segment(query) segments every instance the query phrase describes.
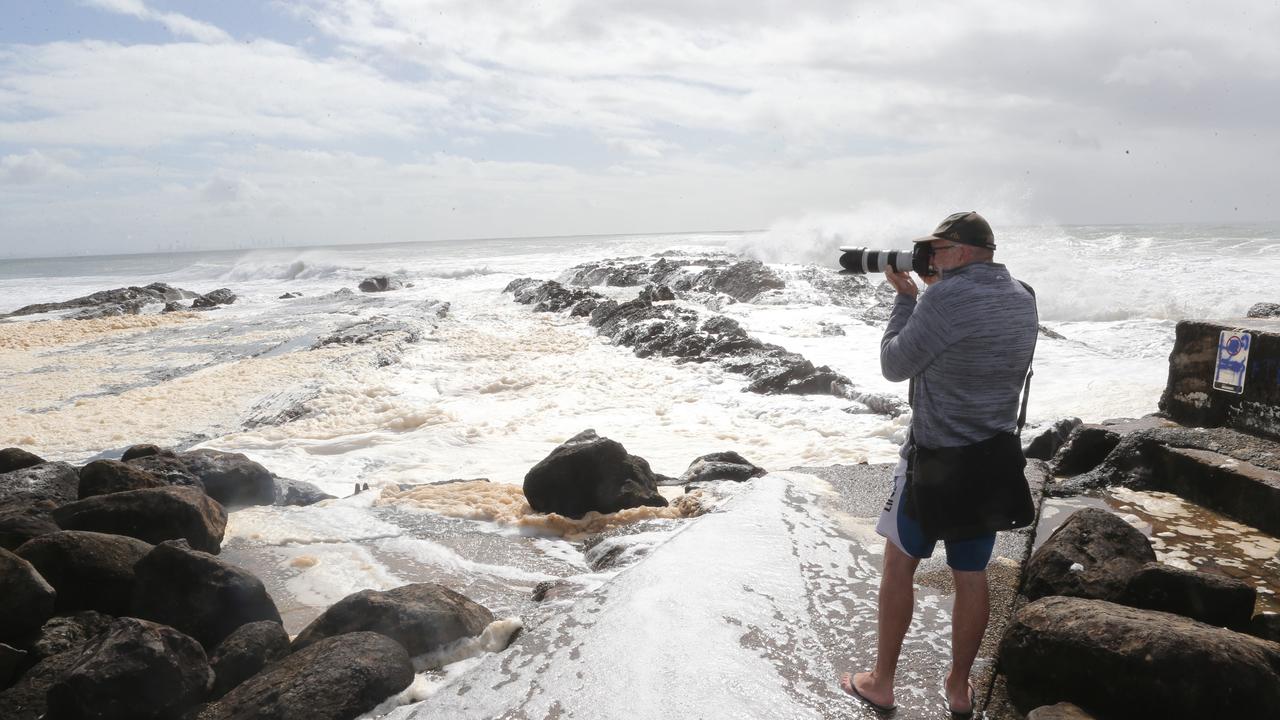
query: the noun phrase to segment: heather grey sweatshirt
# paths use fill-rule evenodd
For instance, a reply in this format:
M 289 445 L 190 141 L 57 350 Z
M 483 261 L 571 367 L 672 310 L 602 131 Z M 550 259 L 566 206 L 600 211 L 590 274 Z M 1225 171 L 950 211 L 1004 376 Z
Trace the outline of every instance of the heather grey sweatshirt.
M 915 378 L 912 433 L 917 444 L 928 447 L 950 447 L 974 443 L 999 433 L 1016 431 L 1020 395 L 1038 331 L 1038 317 L 1033 296 L 999 263 L 978 262 L 950 271 L 916 298 L 898 294 L 880 347 L 883 376 L 894 382 Z

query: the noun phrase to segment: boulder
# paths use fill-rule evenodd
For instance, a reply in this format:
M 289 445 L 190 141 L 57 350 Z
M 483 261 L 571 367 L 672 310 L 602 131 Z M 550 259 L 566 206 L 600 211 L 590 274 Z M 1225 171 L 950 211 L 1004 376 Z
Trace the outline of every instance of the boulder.
M 273 476 L 275 484 L 275 495 L 274 504 L 285 506 L 308 506 L 327 499 L 332 499 L 336 497 L 323 492 L 313 484 L 308 482 Z
M 1171 614 L 1128 607 L 1099 600 L 1051 596 L 1026 605 L 1013 616 L 999 647 L 1000 664 L 1007 678 L 1010 697 L 1018 708 L 1030 708 L 1067 699 L 1106 717 L 1127 718 L 1148 717 L 1172 720 L 1184 718 L 1254 718 L 1271 716 L 1280 705 L 1280 645 Z
M 694 460 L 678 481 L 682 484 L 718 480 L 726 480 L 743 481 L 765 475 L 767 471 L 751 463 L 738 453 L 733 451 L 725 451 L 702 456 Z
M 1118 602 L 1135 607 L 1178 614 L 1208 624 L 1245 632 L 1249 626 L 1257 596 L 1256 588 L 1248 582 L 1215 574 L 1186 570 L 1156 563 L 1147 563 L 1131 576 Z
M 1251 306 L 1247 312 L 1246 317 L 1253 318 L 1263 318 L 1280 317 L 1280 304 L 1261 302 Z
M 34 538 L 17 549 L 16 554 L 29 562 L 56 591 L 56 612 L 64 613 L 86 610 L 94 610 L 115 616 L 128 614 L 132 599 L 135 563 L 151 551 L 152 546 L 140 540 L 120 535 L 78 531 L 61 531 Z
M 1080 425 L 1073 430 L 1065 442 L 1052 457 L 1052 471 L 1054 475 L 1071 476 L 1086 472 L 1096 467 L 1117 447 L 1121 439 L 1121 434 L 1102 425 Z
M 265 620 L 280 623 L 281 619 L 277 609 L 261 581 L 251 573 L 204 552 L 194 550 L 183 540 L 161 542 L 134 566 L 135 579 L 131 608 L 134 616 L 169 625 L 193 637 L 210 651 L 236 629 L 247 623 Z
M 640 291 L 639 298 L 651 302 L 671 301 L 676 299 L 673 291 L 668 286 L 661 284 L 656 285 L 650 284 Z
M 0 449 L 0 474 L 23 469 L 47 462 L 38 456 L 20 448 L 12 447 Z
M 296 652 L 326 638 L 357 631 L 377 632 L 399 642 L 412 657 L 435 651 L 459 639 L 480 635 L 494 618 L 488 609 L 441 585 L 433 583 L 416 583 L 385 591 L 364 590 L 348 596 L 328 609 L 294 638 L 292 648 Z
M 181 303 L 176 301 L 172 301 L 165 304 L 161 311 L 163 313 L 167 313 L 180 312 L 188 308 Z
M 1270 641 L 1280 643 L 1280 613 L 1267 611 L 1258 613 L 1251 618 L 1248 630 L 1249 634 Z
M 643 506 L 666 507 L 668 502 L 657 492 L 656 478 L 645 459 L 627 453 L 619 442 L 597 436 L 594 430 L 588 429 L 568 440 L 527 472 L 523 484 L 524 493 L 533 510 L 543 513 L 557 513 L 568 517 L 579 518 L 590 512 L 611 513 L 626 508 Z
M 51 516 L 65 530 L 80 530 L 129 536 L 154 544 L 173 539 L 185 539 L 195 549 L 216 554 L 220 551 L 220 545 L 226 526 L 227 516 L 223 507 L 195 487 L 164 487 L 120 492 L 97 496 L 65 505 L 54 510 Z
M 27 504 L 50 500 L 55 506 L 78 500 L 79 475 L 75 467 L 63 462 L 47 462 L 0 474 L 0 506 L 16 504 Z
M 766 291 L 785 287 L 785 282 L 772 270 L 755 260 L 742 260 L 722 269 L 713 269 L 702 272 L 694 282 L 696 289 L 711 290 L 726 294 L 740 302 L 750 302 Z
M 129 465 L 143 470 L 164 481 L 168 486 L 187 486 L 199 488 L 204 493 L 204 485 L 172 451 L 166 450 L 158 453 L 136 456 L 124 461 Z
M 1075 429 L 1083 424 L 1079 418 L 1066 418 L 1057 421 L 1053 425 L 1031 440 L 1024 449 L 1024 455 L 1030 459 L 1050 460 L 1065 443 Z
M 56 616 L 48 620 L 40 630 L 36 640 L 29 645 L 33 658 L 38 661 L 85 645 L 107 630 L 114 618 L 95 611 L 84 611 L 73 614 Z
M 52 685 L 73 667 L 80 659 L 84 650 L 81 646 L 41 660 L 23 674 L 12 686 L 0 693 L 0 718 L 7 720 L 58 720 L 47 714 L 47 696 Z
M 222 305 L 227 305 L 232 304 L 237 300 L 237 296 L 228 288 L 220 288 L 195 298 L 192 303 L 191 308 L 195 310 L 210 309 Z
M 56 596 L 55 590 L 28 561 L 7 550 L 0 549 L 0 597 L 0 642 L 20 644 L 35 634 L 54 613 Z
M 299 292 L 287 292 L 278 297 L 278 299 L 293 299 L 303 297 L 303 294 Z
M 195 297 L 195 293 L 161 283 L 153 283 L 144 287 L 133 286 L 101 291 L 66 301 L 28 305 L 8 314 L 14 316 L 42 313 L 79 308 L 104 308 L 105 312 L 110 313 L 113 306 L 139 308 L 144 305 Z M 123 314 L 124 309 L 120 309 L 115 314 Z
M 1141 532 L 1114 514 L 1100 509 L 1086 508 L 1073 513 L 1041 546 L 1026 563 L 1023 595 L 1032 600 L 1052 595 L 1060 595 L 1118 601 L 1132 577 L 1145 563 L 1155 562 L 1156 558 L 1149 541 Z
M 1253 435 L 1280 441 L 1280 384 L 1276 378 L 1280 356 L 1280 317 L 1259 317 L 1221 322 L 1193 320 L 1181 320 L 1176 326 L 1174 344 L 1169 356 L 1169 370 L 1165 387 L 1158 405 L 1161 412 L 1181 425 L 1203 427 L 1228 427 Z M 1245 365 L 1240 364 L 1238 354 L 1222 359 L 1218 348 L 1223 334 L 1240 338 L 1246 331 L 1250 337 Z M 1239 373 L 1230 373 L 1240 381 L 1238 391 L 1215 388 L 1220 364 Z
M 120 459 L 123 463 L 142 457 L 153 456 L 176 457 L 174 451 L 151 444 L 136 444 L 126 449 L 123 453 Z
M 77 663 L 52 683 L 47 696 L 49 718 L 93 718 L 103 720 L 167 720 L 203 700 L 214 680 L 204 650 L 191 638 L 170 627 L 128 617 L 115 619 L 105 633 L 85 649 Z
M 280 623 L 271 621 L 259 621 L 242 625 L 225 638 L 208 657 L 215 676 L 213 687 L 208 699 L 215 700 L 223 696 L 242 682 L 255 675 L 271 663 L 281 660 L 290 654 L 290 638 Z
M 413 679 L 414 671 L 409 655 L 400 644 L 381 634 L 369 632 L 355 632 L 324 639 L 273 664 L 243 682 L 199 713 L 197 720 L 348 720 L 372 709 L 389 697 L 407 687 Z
M 53 532 L 57 532 L 61 529 L 54 523 L 49 514 L 53 507 L 53 503 L 45 502 L 37 504 L 13 504 L 0 507 L 0 548 L 15 550 L 30 539 Z
M 403 282 L 397 279 L 386 276 L 373 276 L 365 279 L 360 282 L 358 286 L 359 290 L 363 292 L 384 292 L 402 289 L 404 286 Z
M 207 494 L 222 505 L 228 507 L 251 505 L 272 505 L 275 499 L 275 484 L 273 475 L 263 466 L 240 453 L 230 453 L 208 449 L 200 449 L 181 453 L 178 457 L 189 472 L 200 480 Z
M 164 481 L 138 466 L 115 460 L 103 459 L 90 462 L 80 469 L 78 498 L 82 500 L 91 497 L 125 491 L 168 486 Z
M 1026 715 L 1026 720 L 1094 720 L 1094 718 L 1079 707 L 1069 702 L 1061 702 L 1053 705 L 1042 706 L 1033 710 Z

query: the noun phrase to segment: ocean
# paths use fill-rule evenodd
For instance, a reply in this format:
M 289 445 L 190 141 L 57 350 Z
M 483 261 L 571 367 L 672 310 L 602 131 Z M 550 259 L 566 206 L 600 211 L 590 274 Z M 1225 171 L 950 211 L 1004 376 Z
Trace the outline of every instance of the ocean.
M 56 313 L 0 320 L 0 385 L 7 401 L 0 411 L 0 447 L 19 446 L 50 459 L 81 463 L 141 443 L 242 452 L 281 476 L 308 481 L 340 499 L 309 508 L 252 507 L 231 513 L 223 556 L 263 576 L 292 634 L 348 593 L 427 579 L 448 584 L 507 618 L 506 632 L 537 624 L 540 610 L 527 596 L 540 581 L 563 580 L 584 594 L 614 580 L 619 570 L 594 567 L 580 540 L 611 525 L 548 522 L 529 513 L 517 491 L 527 470 L 568 438 L 589 427 L 645 458 L 658 473 L 678 477 L 700 454 L 733 449 L 768 470 L 894 461 L 909 418 L 876 414 L 830 395 L 760 395 L 743 391 L 749 380 L 717 366 L 641 357 L 598 336 L 585 319 L 519 305 L 502 289 L 516 278 L 557 279 L 578 264 L 606 259 L 729 253 L 762 260 L 787 282 L 753 302 L 693 308 L 734 318 L 751 334 L 846 375 L 860 391 L 905 397 L 906 385 L 881 378 L 877 352 L 883 327 L 836 303 L 810 278 L 836 269 L 839 245 L 905 249 L 911 236 L 835 221 L 828 226 L 736 232 L 480 240 L 0 261 L 0 313 L 117 287 L 161 282 L 202 293 L 226 286 L 239 297 L 234 304 L 203 313 L 155 314 L 58 323 Z M 1088 422 L 1149 414 L 1157 409 L 1177 320 L 1242 317 L 1253 303 L 1279 301 L 1273 279 L 1280 275 L 1280 226 L 1132 226 L 998 227 L 998 260 L 1037 290 L 1042 324 L 1057 335 L 1039 338 L 1028 418 L 1032 428 L 1073 416 Z M 624 556 L 634 563 L 696 521 L 655 514 L 626 520 L 650 524 L 624 543 Z M 484 648 L 439 672 L 424 675 L 402 703 L 420 700 L 480 662 Z M 322 344 L 337 330 L 363 322 L 396 329 L 366 344 Z M 385 293 L 339 292 L 374 274 L 396 278 L 413 286 Z M 450 491 L 402 492 L 400 486 L 475 479 Z M 619 301 L 635 297 L 638 287 L 594 287 Z M 874 533 L 866 533 L 867 552 L 878 553 Z

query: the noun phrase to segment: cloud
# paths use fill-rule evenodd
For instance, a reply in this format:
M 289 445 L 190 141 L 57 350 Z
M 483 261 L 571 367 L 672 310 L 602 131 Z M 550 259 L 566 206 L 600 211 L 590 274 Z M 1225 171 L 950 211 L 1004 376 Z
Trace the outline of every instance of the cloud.
M 83 0 L 86 4 L 108 11 L 162 24 L 174 35 L 189 38 L 206 43 L 220 43 L 233 42 L 233 38 L 226 32 L 214 25 L 197 20 L 181 14 L 160 12 L 150 9 L 140 0 Z
M 16 154 L 0 157 L 0 185 L 36 185 L 41 183 L 74 181 L 80 178 L 80 174 L 66 165 L 36 150 L 32 150 L 24 154 Z

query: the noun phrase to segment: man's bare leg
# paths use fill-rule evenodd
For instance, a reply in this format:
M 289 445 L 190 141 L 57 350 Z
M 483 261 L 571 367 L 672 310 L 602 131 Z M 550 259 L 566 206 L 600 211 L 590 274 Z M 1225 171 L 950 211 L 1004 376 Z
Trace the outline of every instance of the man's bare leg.
M 857 693 L 874 703 L 885 707 L 894 705 L 894 678 L 903 641 L 912 619 L 914 608 L 913 577 L 920 560 L 906 554 L 891 542 L 886 541 L 883 570 L 878 599 L 878 631 L 876 663 L 872 671 L 843 675 L 841 685 L 847 693 L 856 689 Z
M 985 570 L 973 572 L 952 570 L 956 591 L 952 623 L 952 664 L 943 685 L 951 708 L 962 712 L 970 709 L 969 683 L 971 670 L 988 623 L 989 615 L 989 588 Z

